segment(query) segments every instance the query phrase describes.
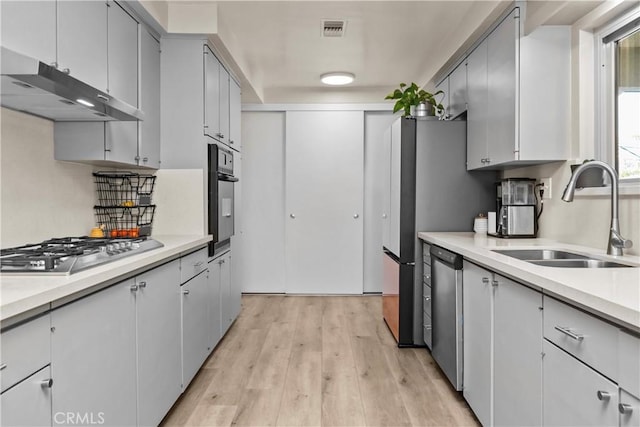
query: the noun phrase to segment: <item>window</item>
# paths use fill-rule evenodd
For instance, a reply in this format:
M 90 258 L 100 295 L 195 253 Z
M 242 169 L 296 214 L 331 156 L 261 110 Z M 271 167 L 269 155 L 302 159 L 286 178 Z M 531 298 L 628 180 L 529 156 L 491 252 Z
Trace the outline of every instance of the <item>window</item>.
M 630 181 L 640 181 L 640 7 L 635 9 L 614 22 L 598 33 L 598 39 L 602 41 L 599 54 L 600 63 L 599 94 L 599 157 L 611 164 L 617 169 L 621 182 Z

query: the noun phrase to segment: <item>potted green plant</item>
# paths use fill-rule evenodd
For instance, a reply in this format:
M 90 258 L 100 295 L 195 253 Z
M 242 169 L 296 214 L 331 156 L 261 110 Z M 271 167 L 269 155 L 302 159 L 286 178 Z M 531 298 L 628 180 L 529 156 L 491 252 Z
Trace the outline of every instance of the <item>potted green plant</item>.
M 417 84 L 412 82 L 410 86 L 401 82 L 398 88 L 384 98 L 397 100 L 393 109 L 394 113 L 403 109 L 403 116 L 412 116 L 412 107 L 416 108 L 423 103 L 426 107 L 426 115 L 436 115 L 440 117 L 444 114 L 444 106 L 434 98 L 439 95 L 444 95 L 444 91 L 440 90 L 433 94 L 419 88 Z

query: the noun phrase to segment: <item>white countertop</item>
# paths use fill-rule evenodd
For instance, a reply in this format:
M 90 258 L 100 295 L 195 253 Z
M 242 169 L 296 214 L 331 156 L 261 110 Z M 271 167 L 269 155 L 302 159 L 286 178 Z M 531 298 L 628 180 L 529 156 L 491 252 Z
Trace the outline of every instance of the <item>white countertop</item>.
M 161 248 L 156 249 L 69 275 L 17 274 L 0 274 L 0 321 L 3 327 L 23 317 L 52 308 L 58 302 L 62 303 L 67 302 L 76 297 L 80 297 L 103 287 L 119 282 L 172 259 L 206 245 L 213 238 L 209 236 L 199 236 L 163 235 L 161 236 L 151 236 L 165 245 Z
M 491 251 L 502 249 L 550 248 L 564 250 L 592 256 L 599 259 L 605 259 L 623 263 L 640 265 L 640 257 L 625 255 L 621 257 L 606 256 L 606 250 L 567 244 L 545 239 L 500 239 L 481 234 L 466 232 L 419 232 L 418 237 L 423 240 L 460 254 L 467 259 L 513 279 L 539 289 L 545 294 L 554 296 L 634 331 L 640 333 L 640 268 L 561 268 L 540 266 Z

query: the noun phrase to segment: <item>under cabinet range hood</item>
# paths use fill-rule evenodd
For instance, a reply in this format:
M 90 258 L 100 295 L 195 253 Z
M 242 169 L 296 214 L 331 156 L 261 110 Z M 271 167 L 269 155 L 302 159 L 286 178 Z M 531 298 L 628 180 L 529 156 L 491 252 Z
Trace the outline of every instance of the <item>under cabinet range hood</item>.
M 144 113 L 136 108 L 84 83 L 52 66 L 2 47 L 0 51 L 0 72 L 1 76 L 0 95 L 0 104 L 4 107 L 56 121 L 139 121 L 144 119 Z

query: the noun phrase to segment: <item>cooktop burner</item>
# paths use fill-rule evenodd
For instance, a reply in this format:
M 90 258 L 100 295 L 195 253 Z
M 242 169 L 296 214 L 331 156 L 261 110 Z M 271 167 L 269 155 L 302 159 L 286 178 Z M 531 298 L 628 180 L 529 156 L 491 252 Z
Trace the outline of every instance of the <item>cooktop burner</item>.
M 69 274 L 143 252 L 162 247 L 163 244 L 153 239 L 144 237 L 136 238 L 92 238 L 86 236 L 82 237 L 73 237 L 55 238 L 38 243 L 0 250 L 0 273 L 34 273 Z

